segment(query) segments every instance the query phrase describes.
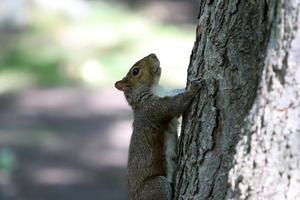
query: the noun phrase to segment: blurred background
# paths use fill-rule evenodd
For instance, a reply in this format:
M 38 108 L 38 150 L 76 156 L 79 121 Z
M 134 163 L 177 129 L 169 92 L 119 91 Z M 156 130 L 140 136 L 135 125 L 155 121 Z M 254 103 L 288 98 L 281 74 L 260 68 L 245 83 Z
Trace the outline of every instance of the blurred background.
M 47 0 L 0 0 L 0 178 L 0 200 L 94 200 L 102 199 L 106 200 L 127 199 L 126 186 L 126 171 L 127 153 L 131 132 L 132 114 L 122 94 L 114 88 L 114 82 L 122 78 L 136 61 L 151 53 L 156 53 L 161 61 L 162 71 L 162 85 L 172 88 L 185 86 L 187 68 L 191 51 L 193 46 L 198 10 L 197 0 L 74 0 L 51 1 Z

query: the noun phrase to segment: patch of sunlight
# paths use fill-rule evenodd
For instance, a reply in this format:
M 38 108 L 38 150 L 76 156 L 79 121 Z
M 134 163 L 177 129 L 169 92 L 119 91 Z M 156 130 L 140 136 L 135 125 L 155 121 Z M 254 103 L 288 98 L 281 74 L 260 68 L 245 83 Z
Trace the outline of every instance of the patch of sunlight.
M 83 151 L 81 151 L 79 156 L 81 161 L 82 162 L 92 166 L 99 167 L 122 167 L 126 166 L 127 158 L 128 157 L 127 153 L 127 149 L 125 150 L 116 149 L 108 148 L 103 148 L 98 151 L 96 150 L 89 149 L 89 147 L 85 147 Z
M 108 144 L 112 147 L 118 149 L 125 149 L 127 150 L 129 145 L 130 139 L 132 132 L 132 128 L 131 123 L 132 125 L 132 120 L 121 120 L 123 121 L 119 121 L 112 126 L 110 130 L 108 130 Z M 120 131 L 121 130 L 123 131 Z
M 30 74 L 21 72 L 6 71 L 2 71 L 0 75 L 0 94 L 7 93 L 5 92 L 17 90 L 23 88 L 29 87 L 29 86 L 33 85 L 34 81 L 34 79 Z
M 100 63 L 99 61 L 92 59 L 90 60 L 88 60 L 85 62 L 83 64 L 80 68 L 80 74 L 83 80 L 88 83 L 91 84 L 96 84 L 102 82 L 100 81 L 105 81 L 105 77 L 106 77 L 102 68 L 103 68 Z
M 75 19 L 79 19 L 86 16 L 89 13 L 90 9 L 89 5 L 87 2 L 80 0 L 66 0 L 58 1 L 40 0 L 33 0 L 33 3 L 40 8 L 47 11 L 51 12 L 60 12 L 66 15 L 71 18 Z
M 130 20 L 129 20 L 123 25 L 121 30 L 122 30 L 125 35 L 127 35 L 127 37 L 134 38 L 136 39 L 137 38 L 143 37 L 143 39 L 148 32 L 148 35 L 151 28 L 151 25 L 145 20 L 138 18 L 134 18 Z
M 187 67 L 188 67 L 191 50 L 193 46 L 193 38 L 190 38 L 188 42 L 181 39 L 179 39 L 175 36 L 169 36 L 168 38 L 164 37 L 154 39 L 145 43 L 140 44 L 140 52 L 145 55 L 145 54 L 153 52 L 156 53 L 161 62 L 162 71 L 162 75 L 161 79 L 162 83 L 170 84 L 176 86 L 185 87 L 187 72 Z
M 86 173 L 85 174 L 82 170 L 69 168 L 65 168 L 51 167 L 53 168 L 48 167 L 50 168 L 39 169 L 35 169 L 32 173 L 31 175 L 33 179 L 36 183 L 50 185 L 66 185 L 82 183 L 89 182 L 91 181 L 92 177 L 90 174 Z
M 76 49 L 78 49 L 86 47 L 99 46 L 102 48 L 108 48 L 118 44 L 119 40 L 120 42 L 120 37 L 118 33 L 113 26 L 114 25 L 108 24 L 100 24 L 102 25 L 86 28 L 70 26 L 72 27 L 64 27 L 63 29 L 59 29 L 56 33 L 56 37 L 59 43 L 70 51 L 75 48 Z

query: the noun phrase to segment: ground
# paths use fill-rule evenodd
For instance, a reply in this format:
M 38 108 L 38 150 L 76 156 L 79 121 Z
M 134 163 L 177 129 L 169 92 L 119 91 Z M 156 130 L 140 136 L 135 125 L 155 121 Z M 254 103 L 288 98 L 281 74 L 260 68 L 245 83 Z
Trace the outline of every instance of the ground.
M 79 88 L 60 88 L 58 89 L 27 89 L 15 94 L 0 95 L 0 154 L 4 157 L 12 157 L 10 169 L 0 171 L 0 199 L 23 200 L 63 200 L 70 199 L 74 200 L 119 199 L 127 199 L 126 188 L 126 169 L 127 153 L 131 130 L 132 115 L 121 93 L 116 90 L 90 90 Z

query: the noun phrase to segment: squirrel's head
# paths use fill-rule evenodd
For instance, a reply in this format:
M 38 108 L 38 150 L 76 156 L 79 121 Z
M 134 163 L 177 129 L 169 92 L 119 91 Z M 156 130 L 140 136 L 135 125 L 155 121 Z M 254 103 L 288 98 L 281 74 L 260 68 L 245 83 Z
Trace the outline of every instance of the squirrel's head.
M 127 92 L 141 85 L 145 87 L 149 87 L 150 89 L 153 85 L 157 84 L 160 78 L 161 72 L 160 63 L 156 55 L 154 54 L 150 54 L 137 62 L 133 65 L 125 77 L 121 80 L 116 82 L 115 85 L 116 88 L 121 91 Z

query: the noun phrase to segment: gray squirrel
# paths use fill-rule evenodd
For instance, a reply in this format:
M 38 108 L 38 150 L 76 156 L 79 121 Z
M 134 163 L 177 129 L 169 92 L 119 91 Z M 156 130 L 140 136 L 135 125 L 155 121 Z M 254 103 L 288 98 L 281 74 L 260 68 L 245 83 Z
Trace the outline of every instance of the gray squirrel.
M 173 196 L 172 185 L 176 163 L 177 153 L 176 155 L 178 117 L 188 108 L 192 100 L 201 88 L 203 81 L 199 79 L 191 81 L 189 89 L 167 91 L 158 85 L 161 73 L 160 62 L 155 54 L 150 54 L 134 64 L 123 79 L 115 83 L 115 87 L 119 90 L 124 92 L 127 101 L 132 108 L 134 114 L 133 131 L 130 142 L 127 168 L 128 172 L 128 190 L 129 200 L 171 200 Z

